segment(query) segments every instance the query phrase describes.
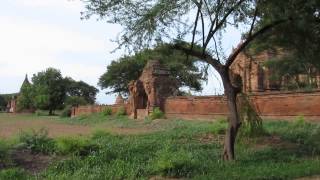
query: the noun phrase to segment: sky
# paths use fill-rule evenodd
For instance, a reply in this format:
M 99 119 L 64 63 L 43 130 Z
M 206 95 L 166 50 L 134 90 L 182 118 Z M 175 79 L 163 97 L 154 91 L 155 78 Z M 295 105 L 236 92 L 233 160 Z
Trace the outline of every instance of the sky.
M 98 21 L 94 18 L 87 20 L 80 20 L 80 12 L 84 10 L 83 4 L 78 0 L 71 1 L 69 0 L 1 0 L 0 13 L 0 94 L 13 93 L 18 92 L 26 74 L 31 78 L 33 74 L 44 70 L 49 67 L 56 68 L 60 70 L 63 76 L 69 76 L 76 80 L 81 80 L 100 89 L 97 85 L 98 79 L 106 70 L 107 65 L 112 61 L 122 56 L 124 52 L 118 51 L 111 53 L 118 45 L 110 41 L 116 38 L 117 34 L 121 31 L 121 27 L 117 25 L 109 24 L 103 21 Z M 212 69 L 210 69 L 210 76 L 209 81 L 205 83 L 203 92 L 196 95 L 208 95 L 215 94 L 222 91 L 222 85 Z M 223 41 L 225 48 L 229 51 L 240 38 L 240 34 L 233 29 L 229 29 L 229 35 Z M 97 97 L 97 102 L 104 104 L 113 104 L 115 100 L 116 95 L 107 95 L 101 89 Z

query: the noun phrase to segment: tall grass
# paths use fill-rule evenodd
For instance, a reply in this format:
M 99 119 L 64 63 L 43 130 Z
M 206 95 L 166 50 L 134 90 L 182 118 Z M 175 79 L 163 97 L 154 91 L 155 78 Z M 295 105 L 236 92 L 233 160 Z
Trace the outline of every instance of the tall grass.
M 63 160 L 54 163 L 45 171 L 37 175 L 36 179 L 135 179 L 147 179 L 160 176 L 168 178 L 197 179 L 290 179 L 313 175 L 320 174 L 320 156 L 318 152 L 317 138 L 319 131 L 318 125 L 301 122 L 290 123 L 286 122 L 265 122 L 265 129 L 269 135 L 261 138 L 269 138 L 273 136 L 279 136 L 283 142 L 296 144 L 299 148 L 282 147 L 278 144 L 266 144 L 262 147 L 258 146 L 259 142 L 254 137 L 250 143 L 239 141 L 236 146 L 237 160 L 233 162 L 225 162 L 220 159 L 223 145 L 219 139 L 225 131 L 226 122 L 222 120 L 215 122 L 192 122 L 177 120 L 172 120 L 165 124 L 165 130 L 141 135 L 114 135 L 102 130 L 97 131 L 89 137 L 75 137 L 71 138 L 65 137 L 53 140 L 54 144 L 55 154 L 64 156 Z M 16 169 L 7 171 L 0 171 L 0 177 L 16 177 L 21 180 L 27 176 L 21 171 Z M 116 121 L 120 124 L 122 120 Z

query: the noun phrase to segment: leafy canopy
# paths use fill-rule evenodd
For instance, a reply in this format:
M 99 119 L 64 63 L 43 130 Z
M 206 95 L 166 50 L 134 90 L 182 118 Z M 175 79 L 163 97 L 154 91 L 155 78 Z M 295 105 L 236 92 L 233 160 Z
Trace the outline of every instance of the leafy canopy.
M 206 80 L 207 76 L 205 72 L 206 66 L 199 66 L 200 64 L 195 64 L 195 57 L 186 58 L 186 55 L 185 55 L 179 51 L 172 49 L 170 45 L 166 44 L 159 44 L 156 48 L 152 49 L 146 49 L 132 56 L 126 56 L 114 61 L 107 67 L 107 71 L 100 77 L 99 81 L 99 85 L 103 88 L 110 89 L 109 93 L 120 93 L 125 95 L 128 94 L 128 85 L 130 81 L 138 79 L 142 72 L 148 60 L 156 59 L 170 70 L 171 76 L 178 80 L 180 87 L 188 87 L 193 90 L 198 91 L 202 90 L 201 82 Z

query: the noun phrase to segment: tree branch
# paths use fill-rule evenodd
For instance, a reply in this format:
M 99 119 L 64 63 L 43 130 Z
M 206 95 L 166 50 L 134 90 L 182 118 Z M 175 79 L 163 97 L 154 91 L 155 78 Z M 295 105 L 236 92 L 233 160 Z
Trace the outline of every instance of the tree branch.
M 215 27 L 213 22 L 210 27 L 208 35 L 206 39 L 205 46 L 204 44 L 204 48 L 205 50 L 208 45 L 211 39 L 214 35 L 226 21 L 230 14 L 240 5 L 246 0 L 241 0 L 237 3 L 231 8 L 229 10 L 219 22 L 218 21 L 218 13 L 215 19 L 215 21 L 217 22 L 216 25 Z
M 288 21 L 290 19 L 282 19 L 284 20 L 279 20 L 274 22 L 270 24 L 265 26 L 259 30 L 252 34 L 248 36 L 246 40 L 242 41 L 238 46 L 231 54 L 228 58 L 226 63 L 225 66 L 227 67 L 231 66 L 231 65 L 234 61 L 240 52 L 244 50 L 248 45 L 251 42 L 255 39 L 260 35 L 264 33 L 270 29 L 271 29 L 276 26 L 283 23 Z
M 199 51 L 192 49 L 188 48 L 180 44 L 176 44 L 178 43 L 174 44 L 172 48 L 179 50 L 187 54 L 188 55 L 193 56 L 199 58 L 199 60 L 203 61 L 213 66 L 217 71 L 221 70 L 223 66 L 217 59 L 213 58 L 210 54 L 206 53 L 201 52 L 203 51 Z

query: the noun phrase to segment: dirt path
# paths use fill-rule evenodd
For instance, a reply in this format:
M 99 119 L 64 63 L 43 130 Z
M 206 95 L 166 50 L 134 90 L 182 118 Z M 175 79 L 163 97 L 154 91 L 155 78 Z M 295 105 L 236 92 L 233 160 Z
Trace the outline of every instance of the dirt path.
M 12 137 L 17 134 L 21 131 L 26 131 L 34 129 L 34 130 L 38 130 L 42 128 L 43 128 L 47 129 L 50 137 L 67 136 L 81 135 L 85 135 L 90 134 L 93 129 L 92 127 L 83 125 L 73 125 L 56 122 L 47 120 L 28 120 L 24 121 L 20 120 L 15 120 L 17 121 L 0 121 L 0 138 L 8 138 Z

